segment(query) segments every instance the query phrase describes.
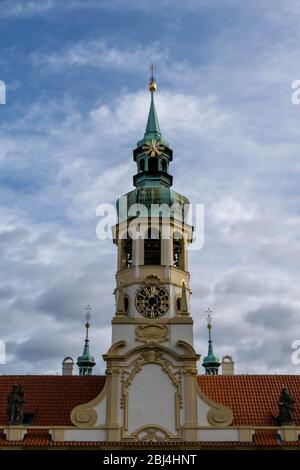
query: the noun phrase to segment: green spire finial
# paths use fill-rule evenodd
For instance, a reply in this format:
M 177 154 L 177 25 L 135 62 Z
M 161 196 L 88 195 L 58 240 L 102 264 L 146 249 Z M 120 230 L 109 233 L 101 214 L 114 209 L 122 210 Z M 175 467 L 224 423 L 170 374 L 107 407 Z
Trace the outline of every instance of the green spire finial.
M 206 312 L 207 314 L 207 327 L 209 332 L 208 347 L 208 354 L 204 359 L 202 364 L 205 369 L 206 376 L 207 375 L 218 375 L 218 369 L 220 365 L 219 358 L 215 355 L 214 354 L 213 347 L 213 343 L 211 334 L 212 324 L 212 312 L 210 308 L 208 308 Z
M 87 312 L 85 316 L 86 320 L 86 325 L 85 323 L 86 331 L 85 342 L 82 356 L 79 356 L 77 360 L 77 364 L 79 368 L 79 375 L 92 375 L 92 369 L 95 365 L 94 357 L 90 355 L 89 344 L 89 332 L 90 324 L 89 322 L 91 317 L 90 310 L 91 312 L 91 308 L 88 304 L 85 308 L 86 312 Z

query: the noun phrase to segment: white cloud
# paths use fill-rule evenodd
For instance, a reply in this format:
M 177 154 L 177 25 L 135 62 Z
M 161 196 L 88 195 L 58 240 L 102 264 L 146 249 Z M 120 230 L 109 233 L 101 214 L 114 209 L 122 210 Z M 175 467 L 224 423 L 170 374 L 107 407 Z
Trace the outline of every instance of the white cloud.
M 25 17 L 43 13 L 45 13 L 57 6 L 57 0 L 42 0 L 44 1 L 36 0 L 29 0 L 25 2 L 18 0 L 2 0 L 1 3 L 0 17 Z
M 32 56 L 33 63 L 38 66 L 45 65 L 59 72 L 66 67 L 83 66 L 87 66 L 97 68 L 108 67 L 128 69 L 136 69 L 142 63 L 148 64 L 155 60 L 160 62 L 167 59 L 168 53 L 159 43 L 154 41 L 152 45 L 144 47 L 136 46 L 130 49 L 116 47 L 108 44 L 106 40 L 100 39 L 84 41 L 71 44 L 67 46 L 61 51 L 57 53 L 34 53 Z
M 130 190 L 132 174 L 136 171 L 129 151 L 142 136 L 148 111 L 149 97 L 146 91 L 119 95 L 112 101 L 96 105 L 84 116 L 71 102 L 60 103 L 60 121 L 56 119 L 57 104 L 37 104 L 3 132 L 3 160 L 13 168 L 25 162 L 28 169 L 39 164 L 43 170 L 49 166 L 42 188 L 32 195 L 28 194 L 1 214 L 1 230 L 2 250 L 0 285 L 4 294 L 0 299 L 1 310 L 11 314 L 2 332 L 12 351 L 12 370 L 25 368 L 33 370 L 28 361 L 37 351 L 39 342 L 45 342 L 44 355 L 50 358 L 36 363 L 43 372 L 58 370 L 63 355 L 74 355 L 81 346 L 81 319 L 83 306 L 88 302 L 94 306 L 95 338 L 91 348 L 96 356 L 99 343 L 103 352 L 108 341 L 107 333 L 114 306 L 112 292 L 114 285 L 115 254 L 111 240 L 102 244 L 95 237 L 96 220 L 95 209 L 100 202 L 113 202 L 119 194 Z M 270 370 L 293 370 L 293 365 L 282 364 L 277 368 L 267 360 L 255 366 L 251 365 L 251 348 L 258 347 L 255 329 L 251 330 L 246 321 L 248 311 L 255 311 L 266 303 L 276 305 L 287 297 L 295 310 L 299 292 L 296 278 L 285 272 L 294 260 L 299 217 L 285 214 L 286 207 L 283 201 L 274 213 L 278 199 L 269 194 L 268 207 L 264 207 L 258 193 L 253 197 L 256 180 L 235 192 L 231 191 L 232 179 L 221 185 L 215 185 L 213 164 L 219 144 L 216 134 L 224 136 L 223 142 L 230 148 L 230 130 L 235 129 L 235 135 L 242 143 L 244 136 L 242 126 L 237 131 L 238 115 L 223 109 L 215 97 L 202 98 L 191 94 L 160 92 L 156 100 L 162 131 L 175 149 L 173 168 L 175 172 L 177 189 L 188 194 L 193 203 L 208 194 L 207 208 L 208 224 L 204 249 L 190 255 L 193 292 L 193 314 L 196 324 L 196 344 L 204 352 L 206 343 L 204 320 L 199 313 L 211 305 L 216 313 L 216 347 L 223 354 L 232 353 L 238 362 L 240 371 L 265 371 L 269 364 Z M 49 336 L 56 330 L 57 337 L 74 332 L 76 341 L 66 341 L 63 349 L 47 346 Z M 280 331 L 273 331 L 271 337 L 264 324 L 261 333 L 271 344 L 274 340 L 286 346 L 290 339 L 288 334 L 283 338 Z M 227 158 L 219 169 L 225 174 L 234 173 L 237 181 L 242 178 L 243 168 L 237 169 Z M 25 137 L 38 127 L 40 138 Z M 216 229 L 227 224 L 230 230 L 227 235 Z M 252 146 L 257 148 L 258 144 L 253 136 Z M 53 215 L 47 224 L 49 209 Z M 99 310 L 101 284 L 101 315 Z M 183 118 L 179 110 L 186 110 Z M 200 155 L 195 151 L 201 145 Z M 269 147 L 267 157 L 274 148 Z M 22 362 L 22 350 L 26 356 Z
M 213 204 L 211 208 L 211 215 L 214 220 L 218 223 L 223 225 L 224 224 L 229 227 L 236 224 L 241 222 L 243 223 L 252 221 L 256 219 L 258 215 L 256 207 L 250 203 L 245 204 L 231 196 L 227 196 L 224 200 L 219 201 Z
M 247 5 L 232 1 L 229 5 L 242 9 L 243 18 L 249 20 L 257 15 L 270 34 L 254 21 L 243 32 L 237 25 L 223 30 L 206 46 L 207 62 L 198 60 L 172 61 L 170 49 L 161 49 L 157 44 L 129 49 L 119 41 L 113 44 L 104 39 L 71 43 L 57 52 L 34 55 L 34 60 L 48 72 L 69 68 L 80 77 L 81 69 L 86 66 L 121 69 L 137 69 L 162 50 L 160 76 L 165 89 L 157 92 L 156 101 L 162 132 L 175 151 L 171 170 L 174 175 L 175 189 L 187 195 L 193 203 L 204 202 L 206 210 L 205 246 L 201 252 L 191 252 L 192 312 L 195 322 L 197 350 L 204 354 L 207 342 L 204 312 L 209 304 L 213 308 L 215 319 L 214 331 L 216 352 L 220 355 L 230 353 L 235 357 L 238 372 L 299 372 L 291 362 L 291 342 L 300 336 L 298 324 L 300 291 L 298 283 L 300 258 L 299 231 L 299 108 L 292 106 L 290 100 L 290 79 L 299 78 L 298 31 L 296 3 L 290 1 L 283 16 L 258 2 Z M 128 93 L 120 92 L 108 98 L 103 95 L 84 111 L 76 100 L 34 102 L 26 112 L 19 111 L 13 123 L 3 122 L 1 133 L 0 162 L 2 175 L 0 225 L 0 309 L 6 316 L 1 325 L 13 362 L 5 370 L 14 371 L 57 372 L 63 355 L 78 355 L 82 344 L 82 309 L 87 302 L 94 306 L 92 353 L 99 356 L 109 344 L 110 320 L 114 310 L 112 291 L 114 287 L 115 253 L 111 241 L 101 244 L 95 237 L 96 220 L 95 209 L 100 202 L 114 202 L 118 195 L 131 189 L 132 175 L 135 171 L 131 150 L 144 132 L 150 96 L 145 92 Z M 280 28 L 281 36 L 274 45 L 272 28 Z M 195 40 L 194 51 L 202 49 Z M 290 319 L 285 325 L 284 314 Z

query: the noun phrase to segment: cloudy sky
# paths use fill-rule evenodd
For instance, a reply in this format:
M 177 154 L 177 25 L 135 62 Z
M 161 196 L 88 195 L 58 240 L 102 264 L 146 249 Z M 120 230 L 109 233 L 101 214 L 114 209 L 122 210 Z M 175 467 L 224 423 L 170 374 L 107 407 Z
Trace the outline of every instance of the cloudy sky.
M 300 5 L 298 0 L 254 0 L 250 2 L 235 0 L 84 0 L 0 0 L 0 77 L 7 85 L 7 105 L 0 105 L 0 337 L 7 345 L 7 365 L 0 365 L 0 373 L 60 373 L 61 361 L 67 354 L 76 358 L 83 350 L 83 317 L 85 304 L 93 306 L 91 349 L 97 360 L 97 373 L 103 372 L 102 355 L 110 344 L 110 321 L 114 311 L 113 295 L 116 254 L 112 241 L 99 241 L 96 236 L 96 209 L 99 203 L 114 203 L 118 196 L 132 189 L 132 175 L 136 172 L 131 151 L 143 136 L 149 105 L 147 86 L 149 62 L 156 63 L 159 89 L 156 99 L 161 129 L 174 151 L 172 170 L 175 189 L 188 197 L 193 204 L 202 203 L 205 207 L 205 243 L 202 250 L 190 252 L 190 268 L 192 279 L 192 314 L 195 321 L 195 341 L 198 352 L 204 355 L 207 349 L 205 311 L 209 305 L 214 313 L 215 350 L 220 355 L 233 354 L 238 373 L 299 373 L 300 366 L 292 363 L 292 342 L 300 338 L 300 250 L 299 183 L 300 107 L 291 102 L 292 82 L 300 78 Z

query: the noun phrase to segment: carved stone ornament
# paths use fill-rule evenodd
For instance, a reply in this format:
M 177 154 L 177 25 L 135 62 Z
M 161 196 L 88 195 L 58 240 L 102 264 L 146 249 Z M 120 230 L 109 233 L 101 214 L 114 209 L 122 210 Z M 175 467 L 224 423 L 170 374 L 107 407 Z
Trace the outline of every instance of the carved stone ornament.
M 160 280 L 160 278 L 158 276 L 154 275 L 150 275 L 146 277 L 144 281 L 147 284 L 163 284 Z
M 108 381 L 106 380 L 105 386 L 97 397 L 91 401 L 85 404 L 79 405 L 72 410 L 70 417 L 71 421 L 75 426 L 80 427 L 92 427 L 96 425 L 97 419 L 97 413 L 94 407 L 98 405 L 107 395 L 108 389 Z
M 232 411 L 227 407 L 221 405 L 217 405 L 219 406 L 210 409 L 207 414 L 207 419 L 209 423 L 213 426 L 218 427 L 228 426 L 232 423 L 233 417 Z
M 154 426 L 147 426 L 139 429 L 132 434 L 132 436 L 135 440 L 139 441 L 158 442 L 162 442 L 167 440 L 171 437 L 169 433 L 165 430 L 157 426 L 152 425 Z
M 90 427 L 95 426 L 97 419 L 97 412 L 92 408 L 85 408 L 83 405 L 82 409 L 77 409 L 74 413 L 72 410 L 71 418 L 72 422 L 75 426 L 82 427 Z
M 232 410 L 228 407 L 217 403 L 210 399 L 204 394 L 199 385 L 196 376 L 195 378 L 195 384 L 197 392 L 201 399 L 211 408 L 207 413 L 207 420 L 210 425 L 216 427 L 225 427 L 230 426 L 233 420 L 233 414 Z
M 154 325 L 148 324 L 150 325 L 141 325 L 137 326 L 135 330 L 136 340 L 148 344 L 159 343 L 167 341 L 169 338 L 168 331 L 168 327 L 165 325 Z

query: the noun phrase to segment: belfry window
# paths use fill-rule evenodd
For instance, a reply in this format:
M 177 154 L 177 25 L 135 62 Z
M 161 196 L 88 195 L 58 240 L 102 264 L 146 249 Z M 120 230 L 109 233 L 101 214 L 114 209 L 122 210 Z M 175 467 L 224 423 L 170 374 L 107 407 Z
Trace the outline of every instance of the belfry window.
M 184 242 L 181 234 L 177 232 L 175 232 L 173 238 L 173 266 L 180 269 L 184 269 Z
M 150 157 L 148 163 L 148 169 L 150 174 L 156 174 L 158 171 L 158 161 L 157 157 Z
M 144 265 L 161 265 L 161 239 L 160 234 L 158 230 L 153 228 L 148 229 L 147 237 L 144 241 Z
M 162 170 L 163 172 L 167 172 L 167 163 L 165 159 L 163 159 L 162 162 Z
M 144 171 L 145 167 L 145 163 L 144 159 L 141 159 L 139 163 L 139 169 L 142 173 Z
M 127 235 L 127 238 L 122 240 L 122 265 L 123 269 L 126 268 L 130 268 L 132 265 L 132 238 Z

